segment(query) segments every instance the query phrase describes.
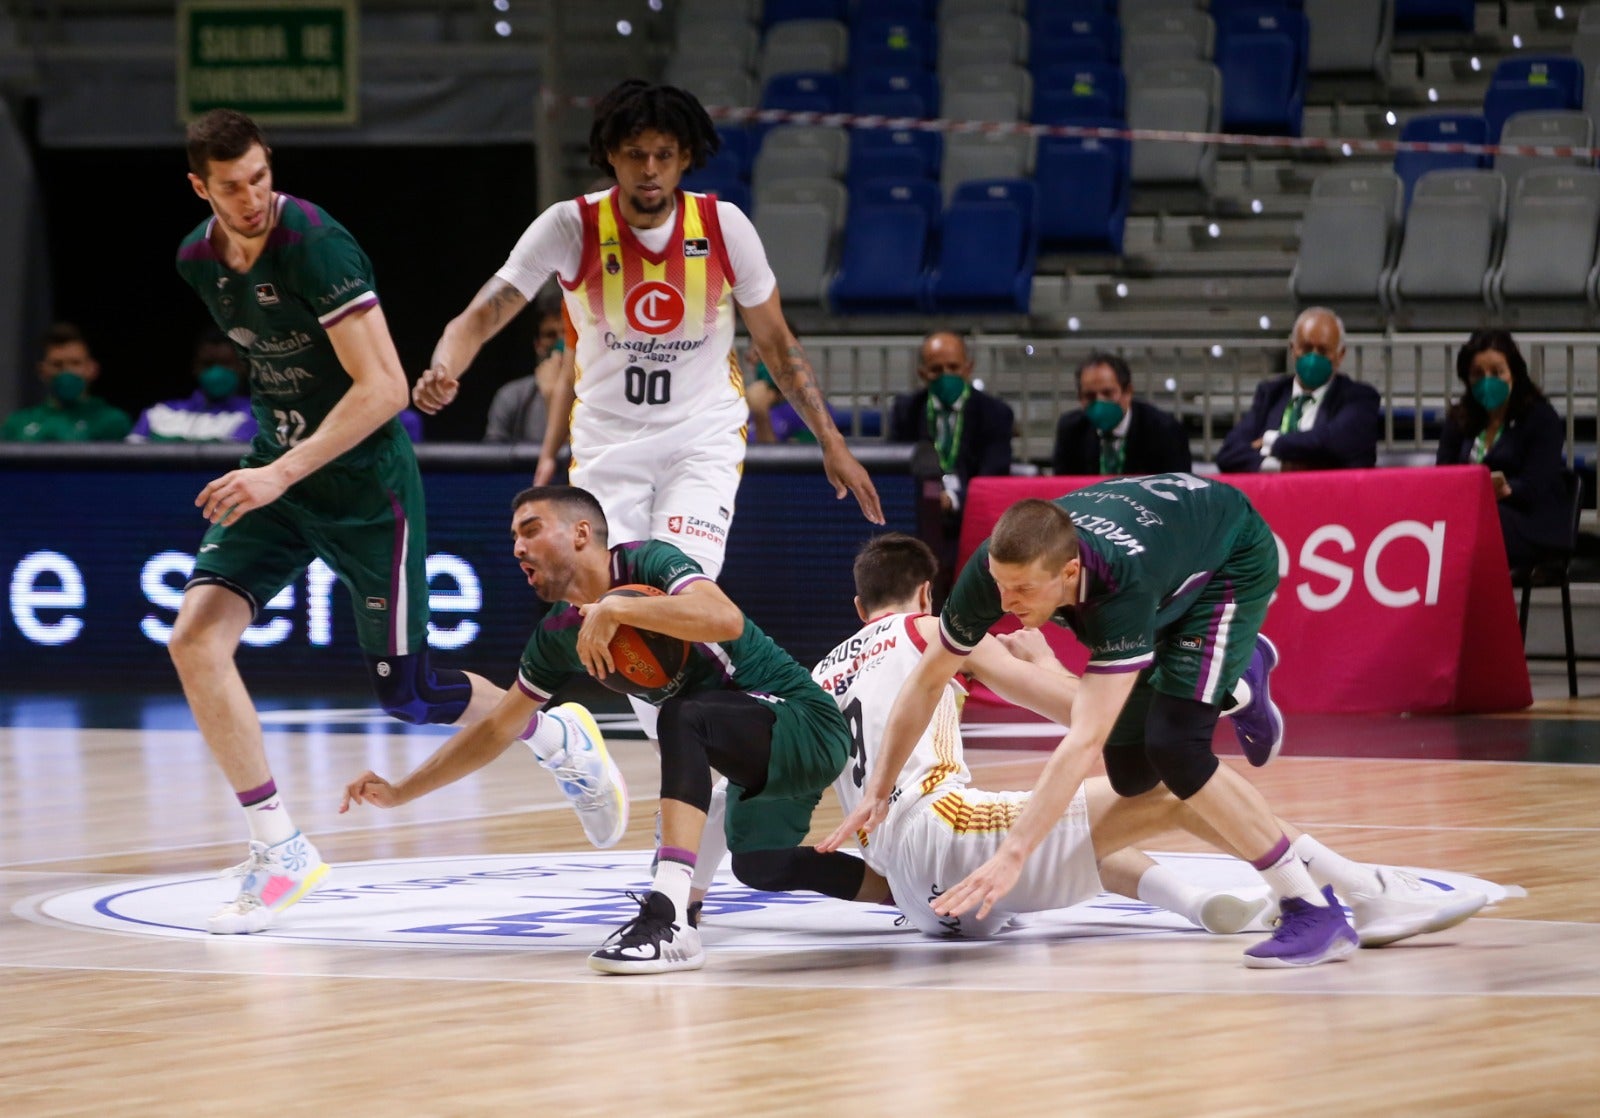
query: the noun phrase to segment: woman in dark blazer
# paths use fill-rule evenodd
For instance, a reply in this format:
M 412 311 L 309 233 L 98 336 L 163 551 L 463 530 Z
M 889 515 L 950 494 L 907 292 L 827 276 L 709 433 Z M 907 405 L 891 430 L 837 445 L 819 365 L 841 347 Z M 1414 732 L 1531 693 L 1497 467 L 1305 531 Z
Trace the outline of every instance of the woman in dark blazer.
M 1555 410 L 1529 376 L 1526 362 L 1510 334 L 1502 330 L 1476 331 L 1458 353 L 1456 370 L 1465 392 L 1447 415 L 1436 462 L 1443 465 L 1483 463 L 1491 472 L 1509 563 L 1514 568 L 1571 549 L 1571 506 L 1564 482 L 1564 424 Z

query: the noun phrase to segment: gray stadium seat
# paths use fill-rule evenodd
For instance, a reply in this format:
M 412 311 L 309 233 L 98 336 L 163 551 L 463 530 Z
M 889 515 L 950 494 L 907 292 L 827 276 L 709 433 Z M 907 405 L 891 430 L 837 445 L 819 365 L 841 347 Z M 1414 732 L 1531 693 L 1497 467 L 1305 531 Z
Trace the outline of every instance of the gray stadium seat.
M 1351 300 L 1381 302 L 1401 214 L 1404 191 L 1400 178 L 1387 168 L 1354 167 L 1325 170 L 1314 182 L 1310 202 L 1303 217 L 1298 258 L 1290 279 L 1290 290 L 1300 302 Z
M 1032 77 L 1022 66 L 1012 64 L 980 67 L 966 66 L 945 72 L 941 80 L 941 115 L 951 120 L 981 120 L 1014 121 L 1028 118 L 1032 103 Z
M 951 17 L 940 24 L 938 65 L 941 72 L 952 71 L 967 66 L 1025 64 L 1028 56 L 1028 26 L 1019 16 L 999 11 L 987 13 L 969 13 Z
M 989 134 L 979 133 L 954 133 L 946 136 L 940 186 L 947 204 L 960 182 L 980 179 L 1026 178 L 1032 171 L 1034 142 L 1033 137 L 1022 133 Z
M 757 203 L 754 224 L 763 243 L 785 303 L 818 303 L 822 301 L 830 268 L 836 227 L 827 206 L 817 202 L 773 202 Z
M 1018 16 L 1025 16 L 1027 9 L 1027 0 L 941 0 L 937 7 L 936 19 L 941 25 L 953 19 L 971 15 L 981 15 L 1008 14 Z M 870 6 L 871 0 L 865 0 L 865 5 Z
M 1134 21 L 1150 14 L 1175 13 L 1184 13 L 1196 11 L 1199 7 L 1198 0 L 1118 0 L 1117 11 L 1120 20 L 1126 29 Z
M 1141 66 L 1129 75 L 1127 120 L 1132 129 L 1167 129 L 1191 131 L 1216 131 L 1220 124 L 1222 93 L 1220 71 L 1208 62 L 1175 60 Z M 1215 182 L 1216 145 L 1157 141 L 1135 141 L 1132 146 L 1132 181 L 1139 185 L 1194 185 L 1211 194 Z
M 751 177 L 752 189 L 758 200 L 764 186 L 791 178 L 829 177 L 842 180 L 848 166 L 849 150 L 849 133 L 843 128 L 806 125 L 783 125 L 772 129 L 767 135 L 754 162 Z
M 760 90 L 754 76 L 742 70 L 720 68 L 716 69 L 697 69 L 678 73 L 675 84 L 692 93 L 704 104 L 738 107 L 755 107 L 759 101 Z
M 1418 180 L 1405 221 L 1402 246 L 1389 283 L 1391 306 L 1399 307 L 1422 300 L 1458 300 L 1481 306 L 1487 301 L 1488 281 L 1496 262 L 1505 218 L 1506 182 L 1497 171 L 1446 169 L 1428 172 Z
M 845 67 L 848 51 L 848 30 L 844 24 L 830 20 L 797 20 L 777 24 L 768 31 L 761 54 L 758 75 L 763 86 L 772 77 L 780 73 L 809 72 L 837 73 Z
M 691 25 L 680 23 L 672 62 L 688 69 L 717 69 L 733 67 L 754 72 L 759 54 L 760 42 L 759 30 L 752 24 L 740 19 L 718 18 Z
M 1593 145 L 1593 123 L 1586 113 L 1573 110 L 1548 110 L 1512 114 L 1503 125 L 1500 140 L 1501 145 L 1544 145 L 1589 148 Z M 1563 159 L 1554 157 L 1500 154 L 1495 157 L 1494 168 L 1505 176 L 1509 190 L 1514 197 L 1521 175 L 1534 168 L 1571 166 L 1585 167 L 1594 165 L 1587 157 L 1574 156 Z
M 1171 60 L 1212 60 L 1215 42 L 1215 27 L 1210 15 L 1191 8 L 1186 10 L 1170 9 L 1145 11 L 1134 18 L 1124 20 L 1124 58 L 1142 65 Z
M 1395 18 L 1394 0 L 1305 0 L 1304 11 L 1311 24 L 1309 70 L 1310 74 L 1359 73 L 1387 77 Z
M 674 6 L 677 12 L 677 22 L 680 32 L 686 27 L 692 28 L 702 23 L 713 20 L 735 18 L 753 24 L 759 21 L 763 0 L 678 0 Z
M 1592 295 L 1596 234 L 1600 227 L 1600 171 L 1574 168 L 1540 168 L 1524 172 L 1509 206 L 1502 259 L 1492 278 L 1491 296 L 1500 309 L 1519 299 L 1581 300 Z
M 848 194 L 844 184 L 836 179 L 817 176 L 789 178 L 760 185 L 753 191 L 753 204 L 758 219 L 764 207 L 775 206 L 817 206 L 829 215 L 831 229 L 836 232 L 843 227 L 847 212 Z

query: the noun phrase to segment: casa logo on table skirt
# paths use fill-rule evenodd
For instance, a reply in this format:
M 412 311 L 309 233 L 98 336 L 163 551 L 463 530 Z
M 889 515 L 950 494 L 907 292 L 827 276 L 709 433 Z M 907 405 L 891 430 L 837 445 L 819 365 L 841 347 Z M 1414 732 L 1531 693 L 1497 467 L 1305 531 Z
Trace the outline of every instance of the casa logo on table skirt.
M 324 944 L 447 948 L 591 949 L 639 910 L 627 893 L 648 891 L 650 852 L 585 852 L 389 860 L 335 865 L 328 884 L 279 916 L 275 926 L 251 939 Z M 724 867 L 706 900 L 704 935 L 720 947 L 780 948 L 926 944 L 938 942 L 896 922 L 896 909 L 841 901 L 810 894 L 765 893 L 740 886 Z M 237 892 L 238 880 L 193 874 L 98 884 L 33 902 L 33 912 L 48 920 L 99 930 L 206 939 L 205 918 Z M 1137 902 L 1105 894 L 1072 908 L 1020 917 L 1003 938 L 1060 938 L 1199 931 L 1180 918 Z M 1265 893 L 1259 879 L 1246 864 L 1220 855 L 1156 854 L 1199 884 Z M 1522 892 L 1453 872 L 1421 870 L 1422 878 L 1441 890 L 1475 888 L 1496 900 Z

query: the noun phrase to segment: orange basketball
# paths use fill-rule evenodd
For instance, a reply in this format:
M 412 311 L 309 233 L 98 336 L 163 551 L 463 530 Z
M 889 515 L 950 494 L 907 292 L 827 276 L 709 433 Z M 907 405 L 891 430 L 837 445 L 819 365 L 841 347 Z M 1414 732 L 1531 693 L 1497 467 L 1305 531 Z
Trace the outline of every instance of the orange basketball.
M 689 656 L 689 641 L 621 623 L 608 646 L 616 670 L 607 674 L 602 684 L 610 689 L 624 694 L 643 695 L 669 685 L 683 669 Z M 656 587 L 640 584 L 632 584 L 614 588 L 601 596 L 659 596 L 665 592 Z

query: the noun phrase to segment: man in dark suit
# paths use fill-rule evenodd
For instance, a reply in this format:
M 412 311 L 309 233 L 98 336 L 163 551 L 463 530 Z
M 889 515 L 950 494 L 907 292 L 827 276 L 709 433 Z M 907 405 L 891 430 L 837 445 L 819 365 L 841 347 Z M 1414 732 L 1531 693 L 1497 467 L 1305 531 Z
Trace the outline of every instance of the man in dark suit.
M 949 330 L 929 334 L 922 344 L 917 374 L 924 387 L 919 392 L 895 397 L 891 410 L 889 441 L 895 443 L 931 442 L 937 452 L 944 476 L 943 508 L 958 518 L 967 485 L 974 476 L 1002 476 L 1010 473 L 1015 419 L 1010 405 L 972 385 L 973 364 L 962 336 Z
M 1271 378 L 1259 385 L 1249 410 L 1227 435 L 1215 458 L 1222 472 L 1269 472 L 1294 469 L 1362 468 L 1374 466 L 1382 422 L 1380 397 L 1375 389 L 1337 372 L 1345 353 L 1343 324 L 1331 310 L 1318 307 L 1304 310 L 1294 323 L 1289 350 L 1292 374 Z
M 1133 397 L 1131 370 L 1125 360 L 1115 354 L 1095 352 L 1079 365 L 1076 374 L 1080 409 L 1061 415 L 1057 424 L 1053 456 L 1053 472 L 1057 475 L 1142 474 L 1191 471 L 1192 459 L 1188 438 L 1178 420 L 1155 406 Z
M 889 419 L 889 441 L 896 443 L 928 442 L 936 451 L 942 472 L 943 537 L 939 551 L 940 573 L 933 590 L 936 604 L 941 604 L 955 572 L 962 512 L 968 483 L 976 476 L 1002 476 L 1010 474 L 1015 420 L 1010 405 L 972 385 L 973 364 L 962 336 L 952 331 L 936 331 L 923 340 L 916 373 L 923 386 L 920 391 L 894 398 Z

